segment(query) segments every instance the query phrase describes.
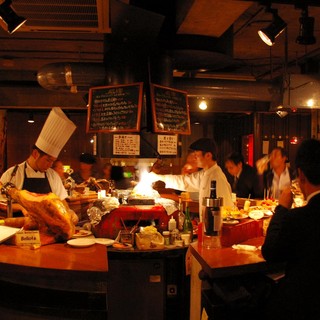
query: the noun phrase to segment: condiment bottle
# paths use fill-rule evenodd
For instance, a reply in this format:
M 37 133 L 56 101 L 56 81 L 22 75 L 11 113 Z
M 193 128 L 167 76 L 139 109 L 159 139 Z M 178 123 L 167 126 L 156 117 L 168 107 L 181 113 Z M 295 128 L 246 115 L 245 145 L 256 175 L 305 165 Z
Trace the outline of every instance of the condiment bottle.
M 188 233 L 190 236 L 190 242 L 192 242 L 193 236 L 193 225 L 190 216 L 189 206 L 187 200 L 185 203 L 185 217 L 183 227 L 183 233 Z
M 176 221 L 173 217 L 172 215 L 171 218 L 168 223 L 168 230 L 170 231 L 174 231 L 172 230 L 176 229 Z
M 183 212 L 182 205 L 182 201 L 181 197 L 179 197 L 178 210 L 178 229 L 180 232 L 183 231 L 183 227 L 185 218 L 185 214 Z
M 163 231 L 164 243 L 166 245 L 170 245 L 170 232 L 168 231 Z

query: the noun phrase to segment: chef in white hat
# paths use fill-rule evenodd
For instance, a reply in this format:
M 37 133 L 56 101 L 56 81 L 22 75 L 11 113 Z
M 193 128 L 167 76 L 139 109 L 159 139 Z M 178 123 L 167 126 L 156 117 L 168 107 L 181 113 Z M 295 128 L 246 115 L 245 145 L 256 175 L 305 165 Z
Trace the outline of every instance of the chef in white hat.
M 53 163 L 57 158 L 60 152 L 76 128 L 75 124 L 70 120 L 60 108 L 56 107 L 51 110 L 51 111 L 34 146 L 27 160 L 8 169 L 1 177 L 0 182 L 3 184 L 10 182 L 14 184 L 18 189 L 23 189 L 32 192 L 44 194 L 51 192 L 57 195 L 65 204 L 68 208 L 66 200 L 68 195 L 66 190 L 63 185 L 60 177 L 51 167 Z M 23 212 L 23 208 L 17 204 L 13 204 L 13 209 L 15 212 L 18 208 Z

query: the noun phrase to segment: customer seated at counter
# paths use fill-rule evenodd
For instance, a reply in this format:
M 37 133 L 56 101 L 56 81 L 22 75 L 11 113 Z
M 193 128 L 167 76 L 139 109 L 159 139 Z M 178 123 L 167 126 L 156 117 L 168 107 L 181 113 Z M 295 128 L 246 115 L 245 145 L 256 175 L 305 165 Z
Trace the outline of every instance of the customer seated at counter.
M 272 151 L 269 156 L 269 168 L 268 165 L 268 161 L 264 161 L 258 160 L 256 163 L 257 171 L 259 175 L 259 188 L 264 190 L 264 196 L 270 198 L 278 199 L 283 189 L 291 185 L 291 181 L 295 179 L 295 174 L 291 168 L 287 166 L 288 158 L 284 148 L 280 147 L 275 147 Z
M 210 187 L 212 179 L 216 181 L 217 191 L 217 197 L 223 197 L 223 204 L 227 206 L 232 206 L 233 204 L 231 197 L 231 188 L 224 173 L 217 163 L 217 147 L 214 140 L 207 138 L 201 138 L 192 143 L 189 148 L 193 151 L 197 161 L 197 167 L 204 169 L 193 173 L 185 175 L 174 175 L 170 174 L 166 175 L 157 174 L 154 172 L 150 172 L 147 177 L 151 183 L 159 180 L 165 182 L 167 188 L 170 188 L 183 191 L 194 192 L 199 192 L 199 213 L 203 212 L 202 199 L 210 196 Z M 200 221 L 202 221 L 202 214 L 200 214 Z
M 236 194 L 237 197 L 242 198 L 249 198 L 247 197 L 256 198 L 263 198 L 263 190 L 259 190 L 259 185 L 258 176 L 255 168 L 252 167 L 244 162 L 243 155 L 237 152 L 231 152 L 226 158 L 225 163 L 225 167 L 228 173 L 227 178 L 232 188 L 232 192 Z
M 289 187 L 283 190 L 280 196 L 278 205 L 270 222 L 262 249 L 262 253 L 267 262 L 286 262 L 285 275 L 280 281 L 262 313 L 265 319 L 315 319 L 320 319 L 320 293 L 319 289 L 320 279 L 320 184 L 320 140 L 310 139 L 302 142 L 297 151 L 295 162 L 295 166 L 297 170 L 297 178 L 302 192 L 307 202 L 305 206 L 292 209 L 293 199 L 292 193 Z

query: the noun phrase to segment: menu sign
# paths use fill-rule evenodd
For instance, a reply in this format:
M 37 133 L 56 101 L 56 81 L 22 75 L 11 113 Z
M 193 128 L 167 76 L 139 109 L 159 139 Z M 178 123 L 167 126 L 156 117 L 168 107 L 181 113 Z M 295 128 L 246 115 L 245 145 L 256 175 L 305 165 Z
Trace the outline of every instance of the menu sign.
M 187 97 L 187 92 L 174 89 L 154 84 L 151 84 L 151 96 L 153 115 L 153 123 L 155 132 L 164 133 L 187 134 L 191 134 L 190 124 L 190 120 L 189 107 Z
M 136 156 L 140 154 L 140 136 L 136 134 L 135 135 L 131 135 L 121 134 L 120 135 L 116 134 L 113 137 L 113 154 L 116 155 L 127 155 Z
M 93 87 L 89 89 L 89 106 L 87 120 L 87 132 L 140 132 L 140 127 L 143 91 L 143 82 L 140 83 L 135 83 L 127 85 L 106 86 L 100 87 Z
M 177 155 L 177 135 L 158 135 L 158 141 L 157 148 L 160 155 Z

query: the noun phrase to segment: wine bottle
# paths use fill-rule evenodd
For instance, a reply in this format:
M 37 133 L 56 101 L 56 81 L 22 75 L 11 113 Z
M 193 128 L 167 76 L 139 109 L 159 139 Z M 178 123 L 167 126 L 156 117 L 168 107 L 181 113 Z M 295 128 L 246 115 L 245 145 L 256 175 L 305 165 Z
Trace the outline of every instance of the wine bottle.
M 204 222 L 205 220 L 205 234 L 211 236 L 216 236 L 220 235 L 221 228 L 222 226 L 222 221 L 220 207 L 222 204 L 222 200 L 221 198 L 217 198 L 216 189 L 216 181 L 212 179 L 210 187 L 210 195 L 209 199 L 205 202 L 206 208 L 205 217 Z
M 182 201 L 181 197 L 179 197 L 178 210 L 178 229 L 180 232 L 183 231 L 185 217 L 185 213 L 184 215 L 182 205 Z
M 210 190 L 210 197 L 211 199 L 215 199 L 217 198 L 216 189 L 216 181 L 214 180 L 211 181 Z
M 183 233 L 187 233 L 190 234 L 190 242 L 192 242 L 193 236 L 193 225 L 190 216 L 189 205 L 187 201 L 185 203 L 185 217 L 183 227 Z

